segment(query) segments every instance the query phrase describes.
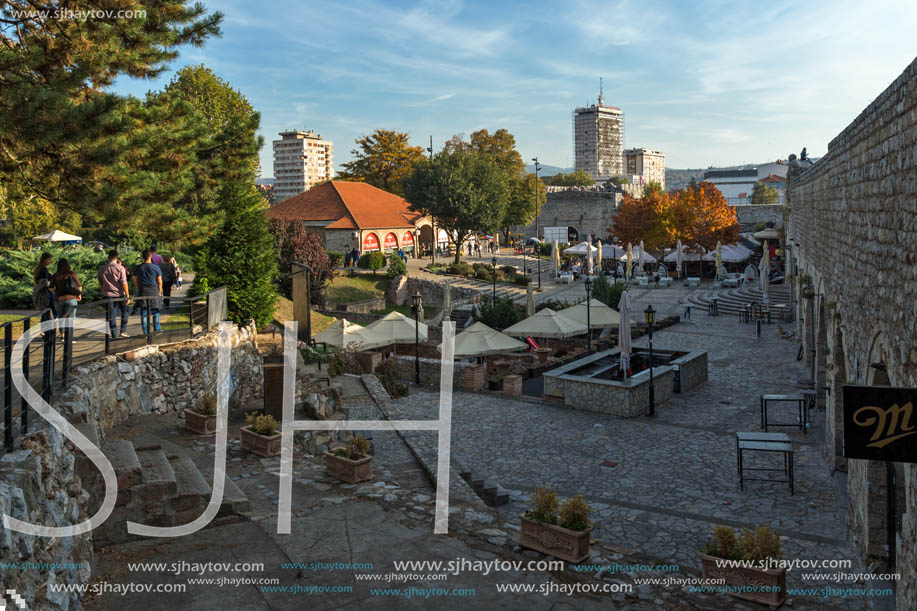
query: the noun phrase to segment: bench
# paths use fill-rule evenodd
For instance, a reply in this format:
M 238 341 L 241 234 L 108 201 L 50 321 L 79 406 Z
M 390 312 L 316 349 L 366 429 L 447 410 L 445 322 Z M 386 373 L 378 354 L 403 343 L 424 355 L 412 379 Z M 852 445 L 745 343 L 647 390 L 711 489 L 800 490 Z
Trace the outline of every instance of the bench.
M 767 481 L 781 483 L 789 483 L 791 494 L 794 494 L 794 452 L 791 441 L 787 435 L 782 433 L 770 433 L 736 432 L 737 467 L 740 480 L 740 489 L 744 491 L 744 481 Z M 745 467 L 744 456 L 745 452 L 759 452 L 782 453 L 784 465 L 782 469 L 758 467 Z M 783 473 L 786 479 L 774 479 L 768 478 L 746 477 L 744 473 L 750 471 L 774 471 Z
M 700 283 L 700 277 L 687 277 L 685 279 L 684 286 L 691 287 L 699 287 Z

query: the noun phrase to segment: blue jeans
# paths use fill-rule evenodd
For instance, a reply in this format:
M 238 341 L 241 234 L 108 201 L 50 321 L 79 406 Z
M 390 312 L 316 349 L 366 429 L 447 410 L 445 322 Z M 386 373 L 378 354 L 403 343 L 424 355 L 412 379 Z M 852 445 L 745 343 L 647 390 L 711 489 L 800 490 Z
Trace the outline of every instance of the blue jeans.
M 144 335 L 148 335 L 148 329 L 147 310 L 150 309 L 154 332 L 161 332 L 160 319 L 160 308 L 148 308 L 145 302 L 141 302 L 140 309 L 142 331 Z
M 109 312 L 108 320 L 111 333 L 111 337 L 116 338 L 119 336 L 117 329 L 117 318 L 116 311 L 120 309 L 121 317 L 120 334 L 126 333 L 128 321 L 128 307 L 124 298 L 116 301 L 113 301 L 108 304 Z
M 58 318 L 59 321 L 66 318 L 75 318 L 75 315 L 78 303 L 76 299 L 68 299 L 70 300 L 56 302 L 56 306 Z M 63 333 L 64 327 L 59 322 L 58 327 Z

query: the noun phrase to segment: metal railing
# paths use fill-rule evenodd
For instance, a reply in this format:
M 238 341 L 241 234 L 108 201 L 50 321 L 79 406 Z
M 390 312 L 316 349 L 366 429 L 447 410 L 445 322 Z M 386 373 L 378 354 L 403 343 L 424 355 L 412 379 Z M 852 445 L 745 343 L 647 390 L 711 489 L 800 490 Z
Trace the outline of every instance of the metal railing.
M 91 361 L 101 356 L 163 341 L 174 341 L 186 333 L 189 339 L 209 330 L 226 317 L 227 297 L 226 288 L 218 288 L 203 295 L 192 297 L 134 297 L 123 307 L 132 309 L 127 312 L 127 325 L 140 321 L 141 333 L 123 337 L 114 337 L 108 333 L 101 337 L 91 331 L 75 338 L 73 328 L 52 329 L 43 333 L 40 341 L 34 338 L 24 352 L 21 366 L 25 380 L 31 384 L 30 375 L 41 375 L 40 395 L 46 402 L 50 402 L 56 389 L 64 390 L 68 385 L 71 371 L 75 360 L 79 364 Z M 0 336 L 3 348 L 2 393 L 3 427 L 3 444 L 0 454 L 12 450 L 15 438 L 29 432 L 29 407 L 25 398 L 15 391 L 12 380 L 13 367 L 12 354 L 15 341 L 30 330 L 37 322 L 52 320 L 52 310 L 49 308 L 0 324 Z M 115 297 L 78 305 L 78 313 L 81 318 L 92 318 L 112 321 L 116 330 L 120 329 L 122 317 L 120 305 L 124 300 Z M 159 313 L 152 307 L 143 307 L 156 299 L 162 301 Z M 57 357 L 57 336 L 61 332 L 62 354 Z M 156 330 L 155 319 L 164 315 L 166 319 L 159 324 L 160 331 Z M 18 434 L 14 422 L 18 414 Z

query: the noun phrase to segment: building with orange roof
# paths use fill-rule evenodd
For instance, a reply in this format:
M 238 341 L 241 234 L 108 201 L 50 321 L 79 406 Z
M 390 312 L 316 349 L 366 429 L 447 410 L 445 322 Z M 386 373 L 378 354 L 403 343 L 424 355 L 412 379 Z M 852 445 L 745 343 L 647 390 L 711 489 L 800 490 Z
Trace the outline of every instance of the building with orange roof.
M 323 237 L 327 251 L 343 252 L 349 247 L 358 249 L 361 253 L 375 251 L 391 252 L 400 249 L 413 254 L 418 243 L 428 247 L 432 242 L 432 224 L 429 218 L 410 210 L 408 202 L 398 196 L 365 183 L 338 181 L 331 181 L 289 198 L 265 211 L 269 218 L 280 219 L 290 222 L 300 222 Z

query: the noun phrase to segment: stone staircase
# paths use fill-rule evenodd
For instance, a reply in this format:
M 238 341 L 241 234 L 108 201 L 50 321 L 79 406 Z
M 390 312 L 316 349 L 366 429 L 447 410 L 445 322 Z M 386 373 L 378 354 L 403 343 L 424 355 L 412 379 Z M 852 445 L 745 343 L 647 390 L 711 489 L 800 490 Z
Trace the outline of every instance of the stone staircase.
M 213 473 L 208 471 L 206 477 L 190 458 L 166 453 L 159 444 L 151 443 L 136 445 L 127 439 L 112 439 L 100 443 L 94 427 L 87 422 L 75 426 L 101 449 L 112 465 L 118 482 L 118 494 L 115 508 L 110 517 L 93 532 L 94 545 L 110 545 L 141 538 L 127 532 L 126 521 L 161 527 L 170 527 L 190 523 L 204 513 L 210 501 Z M 217 515 L 208 526 L 217 526 L 248 520 L 251 515 L 249 500 L 230 478 L 226 478 L 222 502 Z M 90 497 L 89 514 L 96 513 L 104 496 L 104 480 L 95 465 L 85 456 L 78 452 L 77 470 Z
M 762 296 L 760 286 L 727 289 L 719 289 L 703 292 L 695 292 L 682 299 L 682 304 L 691 305 L 706 311 L 711 304 L 713 299 L 717 299 L 718 309 L 720 314 L 738 315 L 745 304 L 760 303 Z M 789 287 L 782 285 L 769 286 L 769 305 L 772 307 L 776 305 L 789 305 Z
M 469 469 L 463 465 L 456 463 L 461 477 L 488 506 L 495 507 L 507 504 L 509 501 L 510 493 L 499 484 L 494 478 L 485 476 L 479 473 L 474 473 Z

